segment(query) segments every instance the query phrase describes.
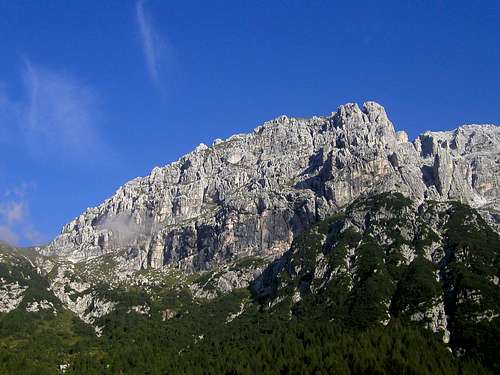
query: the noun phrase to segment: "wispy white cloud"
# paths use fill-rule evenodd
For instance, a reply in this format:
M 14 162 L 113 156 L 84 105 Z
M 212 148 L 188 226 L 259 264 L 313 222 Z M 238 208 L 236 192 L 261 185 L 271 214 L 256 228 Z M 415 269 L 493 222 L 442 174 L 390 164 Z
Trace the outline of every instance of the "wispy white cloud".
M 98 103 L 98 96 L 92 89 L 67 74 L 57 73 L 35 65 L 26 60 L 23 76 L 27 96 L 27 100 L 21 113 L 20 125 L 27 140 L 30 144 L 30 148 L 44 153 L 48 150 L 58 153 L 62 151 L 67 155 L 79 157 L 89 155 L 103 146 L 102 142 L 98 135 L 96 128 L 101 116 Z
M 166 45 L 164 41 L 156 30 L 151 20 L 151 18 L 144 5 L 144 0 L 139 0 L 136 4 L 136 15 L 144 54 L 149 75 L 152 81 L 156 84 L 160 84 L 160 75 L 163 61 L 165 57 L 166 49 Z
M 109 146 L 102 139 L 99 129 L 103 124 L 104 117 L 101 108 L 99 95 L 90 87 L 82 83 L 71 75 L 50 70 L 25 60 L 21 71 L 22 87 L 22 96 L 14 100 L 9 96 L 5 86 L 0 85 L 0 142 L 22 147 L 22 151 L 38 158 L 42 157 L 46 159 L 90 161 L 101 160 L 104 153 L 110 154 Z
M 11 168 L 21 169 L 28 163 L 27 172 L 34 168 L 64 164 L 94 167 L 96 163 L 102 164 L 114 164 L 117 159 L 115 153 L 108 143 L 103 140 L 101 126 L 105 125 L 101 107 L 101 98 L 95 90 L 70 74 L 52 70 L 25 60 L 21 67 L 19 89 L 10 91 L 7 85 L 0 83 L 0 174 L 6 174 Z M 35 187 L 33 182 L 12 187 L 3 186 L 0 177 L 0 239 L 15 244 L 40 244 L 47 238 L 35 229 L 31 220 L 27 191 Z M 43 160 L 38 165 L 35 160 Z M 11 91 L 17 95 L 10 95 Z
M 16 202 L 12 201 L 4 204 L 0 204 L 0 215 L 4 218 L 7 223 L 11 223 L 18 222 L 23 220 L 26 214 L 26 207 L 24 202 Z
M 19 89 L 13 90 L 17 95 L 10 95 L 8 87 L 0 82 L 0 176 L 9 172 L 11 168 L 23 168 L 24 163 L 36 163 L 28 168 L 28 172 L 35 168 L 55 165 L 60 163 L 79 166 L 112 163 L 116 162 L 116 155 L 108 144 L 102 139 L 103 114 L 100 109 L 100 97 L 93 88 L 71 75 L 49 69 L 25 60 L 21 67 Z M 30 213 L 28 191 L 35 187 L 33 182 L 12 187 L 2 186 L 2 178 L 0 178 L 0 239 L 14 244 L 39 244 L 44 242 L 47 238 L 34 227 Z M 11 161 L 21 156 L 19 164 Z M 43 160 L 42 164 L 37 164 L 36 160 Z
M 8 198 L 14 199 L 21 200 L 25 198 L 29 191 L 36 189 L 36 184 L 33 182 L 23 182 L 18 185 L 10 188 L 4 191 L 3 196 L 0 198 L 10 199 Z

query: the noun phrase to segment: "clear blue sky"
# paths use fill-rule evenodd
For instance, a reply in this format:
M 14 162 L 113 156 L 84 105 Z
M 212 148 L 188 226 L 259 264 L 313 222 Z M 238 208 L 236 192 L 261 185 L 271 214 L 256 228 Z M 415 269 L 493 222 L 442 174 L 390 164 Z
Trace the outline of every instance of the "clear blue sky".
M 498 1 L 147 1 L 22 1 L 0 0 L 0 238 L 24 244 L 47 241 L 57 234 L 62 226 L 87 207 L 97 205 L 129 179 L 148 174 L 155 165 L 166 165 L 202 142 L 209 144 L 215 139 L 250 130 L 264 121 L 282 114 L 304 117 L 316 114 L 329 114 L 345 102 L 376 100 L 385 106 L 397 129 L 405 129 L 412 138 L 424 130 L 451 129 L 463 123 L 496 123 L 499 119 L 499 67 L 500 15 Z

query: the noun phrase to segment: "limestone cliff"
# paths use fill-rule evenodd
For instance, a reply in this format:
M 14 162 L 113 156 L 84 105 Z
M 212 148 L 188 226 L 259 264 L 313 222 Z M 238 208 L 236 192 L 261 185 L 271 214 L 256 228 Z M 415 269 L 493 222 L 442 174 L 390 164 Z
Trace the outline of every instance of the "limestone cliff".
M 362 195 L 387 191 L 397 191 L 416 200 L 457 200 L 484 210 L 485 216 L 494 223 L 499 221 L 500 183 L 500 128 L 493 125 L 466 125 L 449 132 L 426 132 L 410 144 L 405 132 L 396 132 L 383 107 L 375 102 L 366 102 L 361 110 L 356 104 L 341 105 L 331 116 L 300 119 L 283 116 L 259 126 L 250 134 L 233 136 L 224 141 L 216 140 L 211 147 L 203 145 L 169 165 L 153 169 L 150 175 L 127 183 L 101 205 L 87 210 L 64 227 L 61 234 L 41 252 L 47 255 L 59 255 L 74 260 L 86 259 L 119 250 L 126 251 L 129 263 L 135 268 L 175 267 L 190 272 L 214 267 L 242 257 L 254 255 L 274 258 L 288 250 L 294 236 Z

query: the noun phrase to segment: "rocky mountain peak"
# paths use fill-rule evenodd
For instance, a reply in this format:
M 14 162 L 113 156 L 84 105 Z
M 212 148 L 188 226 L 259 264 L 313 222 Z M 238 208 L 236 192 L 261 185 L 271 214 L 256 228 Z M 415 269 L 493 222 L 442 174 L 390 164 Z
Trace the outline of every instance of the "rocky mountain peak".
M 385 109 L 382 105 L 372 101 L 369 101 L 364 103 L 362 108 L 360 109 L 357 103 L 348 103 L 340 106 L 334 115 L 336 122 L 340 127 L 348 125 L 353 126 L 360 126 L 364 124 L 379 125 L 394 129 L 386 114 Z
M 45 254 L 56 254 L 75 260 L 85 259 L 116 251 L 125 251 L 132 267 L 137 268 L 177 267 L 189 272 L 213 267 L 244 256 L 255 255 L 273 258 L 283 253 L 296 235 L 360 196 L 388 191 L 396 191 L 417 200 L 458 200 L 484 210 L 485 217 L 494 223 L 500 200 L 500 138 L 499 127 L 491 125 L 468 125 L 448 132 L 426 132 L 410 144 L 406 132 L 396 132 L 383 107 L 375 102 L 366 102 L 361 109 L 354 103 L 343 104 L 332 116 L 304 119 L 282 116 L 264 123 L 249 134 L 237 134 L 225 140 L 218 139 L 209 147 L 203 144 L 171 164 L 153 169 L 150 175 L 135 179 L 125 184 L 99 207 L 91 208 L 64 227 L 60 235 L 48 246 L 41 251 Z
M 128 181 L 98 207 L 90 208 L 66 225 L 54 241 L 37 252 L 0 245 L 0 322 L 8 340 L 56 344 L 60 372 L 77 370 L 82 347 L 91 355 L 82 358 L 86 374 L 98 348 L 98 373 L 110 372 L 114 341 L 121 352 L 124 343 L 133 348 L 122 358 L 145 358 L 168 341 L 173 348 L 168 358 L 183 358 L 188 362 L 205 363 L 186 359 L 191 347 L 202 352 L 229 345 L 232 359 L 234 342 L 247 342 L 246 348 L 259 347 L 248 343 L 247 329 L 254 329 L 256 340 L 302 326 L 296 337 L 319 337 L 316 346 L 324 349 L 324 342 L 339 342 L 336 331 L 326 341 L 322 335 L 328 330 L 373 332 L 373 353 L 380 354 L 383 341 L 391 354 L 400 337 L 425 337 L 441 350 L 437 369 L 442 369 L 442 358 L 449 358 L 450 368 L 457 369 L 456 360 L 477 359 L 492 369 L 498 367 L 496 343 L 500 315 L 498 265 L 500 209 L 500 128 L 493 125 L 466 125 L 447 132 L 425 132 L 410 143 L 404 130 L 396 132 L 383 107 L 370 101 L 360 109 L 356 104 L 345 104 L 330 116 L 305 119 L 281 116 L 256 128 L 253 132 L 215 140 L 211 146 L 202 144 L 169 165 L 154 168 L 149 175 Z M 418 341 L 413 352 L 424 362 L 421 349 L 426 341 Z M 359 338 L 358 334 L 343 341 L 349 349 Z M 24 336 L 19 334 L 20 321 L 27 326 Z M 131 373 L 149 373 L 134 366 Z M 70 342 L 62 352 L 59 347 L 64 340 Z M 178 372 L 181 365 L 162 372 Z M 347 353 L 337 358 L 354 358 Z M 404 328 L 411 336 L 400 335 Z M 359 352 L 366 353 L 365 343 Z

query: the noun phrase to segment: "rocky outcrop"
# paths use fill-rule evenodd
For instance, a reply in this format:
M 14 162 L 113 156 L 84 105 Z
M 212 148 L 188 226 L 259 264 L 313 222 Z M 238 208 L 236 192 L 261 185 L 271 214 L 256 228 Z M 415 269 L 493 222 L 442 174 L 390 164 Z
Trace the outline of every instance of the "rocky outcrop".
M 175 310 L 167 308 L 161 312 L 162 320 L 163 321 L 169 320 L 174 318 L 177 314 L 177 313 Z
M 53 303 L 46 300 L 43 300 L 39 301 L 34 301 L 30 303 L 26 306 L 26 311 L 31 312 L 38 312 L 42 310 L 51 310 L 55 316 L 56 314 L 57 316 L 57 311 L 55 308 Z
M 398 191 L 417 200 L 458 200 L 485 210 L 485 215 L 493 222 L 499 220 L 500 178 L 500 128 L 493 125 L 467 125 L 450 132 L 426 132 L 410 144 L 405 132 L 396 132 L 383 107 L 372 101 L 360 108 L 355 104 L 345 104 L 330 116 L 300 119 L 283 116 L 259 126 L 250 134 L 233 136 L 224 141 L 217 140 L 209 147 L 202 145 L 172 164 L 159 168 L 154 168 L 149 176 L 135 179 L 127 183 L 100 206 L 89 209 L 64 227 L 61 234 L 49 245 L 41 250 L 43 254 L 64 256 L 72 260 L 81 260 L 124 249 L 133 268 L 160 268 L 166 266 L 179 268 L 188 272 L 213 268 L 241 257 L 252 256 L 277 257 L 289 248 L 294 236 L 364 194 L 388 191 Z
M 228 293 L 233 290 L 246 288 L 257 278 L 261 275 L 267 264 L 272 259 L 258 258 L 244 258 L 237 262 L 227 264 L 211 272 L 207 271 L 187 284 L 194 298 L 211 299 Z
M 66 266 L 62 264 L 57 266 L 57 271 L 50 279 L 50 289 L 61 302 L 63 306 L 77 315 L 80 319 L 86 323 L 93 325 L 98 335 L 100 334 L 100 327 L 95 324 L 96 320 L 110 313 L 114 308 L 117 303 L 106 299 L 99 294 L 90 283 L 76 279 L 73 265 Z
M 317 314 L 331 321 L 341 321 L 353 326 L 386 325 L 393 319 L 421 322 L 424 327 L 440 334 L 445 344 L 452 340 L 455 346 L 467 345 L 476 328 L 488 326 L 500 314 L 498 282 L 495 278 L 498 273 L 498 256 L 500 237 L 473 208 L 456 202 L 416 202 L 396 193 L 387 193 L 360 199 L 326 220 L 320 222 L 297 237 L 288 252 L 272 263 L 251 285 L 257 299 L 270 309 L 282 310 L 287 309 L 299 317 Z
M 0 278 L 0 313 L 7 313 L 17 308 L 23 299 L 27 287 L 20 285 L 17 282 L 7 283 L 5 279 Z

